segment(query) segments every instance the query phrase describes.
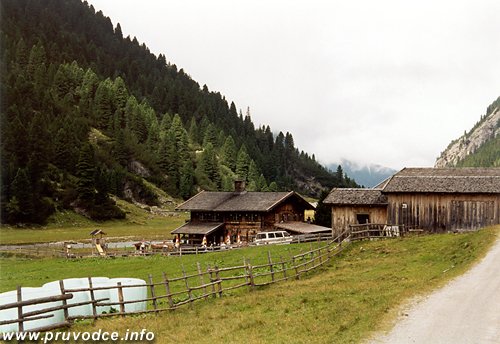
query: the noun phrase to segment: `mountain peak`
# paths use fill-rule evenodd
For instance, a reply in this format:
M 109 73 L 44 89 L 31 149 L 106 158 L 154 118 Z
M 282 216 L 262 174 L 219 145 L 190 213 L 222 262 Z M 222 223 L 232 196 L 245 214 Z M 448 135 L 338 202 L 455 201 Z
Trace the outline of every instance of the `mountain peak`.
M 500 149 L 498 145 L 500 129 L 500 97 L 488 107 L 487 112 L 480 120 L 470 131 L 465 133 L 460 137 L 450 143 L 446 150 L 441 153 L 440 157 L 436 159 L 435 167 L 445 167 L 466 166 L 483 167 L 494 166 L 500 163 Z

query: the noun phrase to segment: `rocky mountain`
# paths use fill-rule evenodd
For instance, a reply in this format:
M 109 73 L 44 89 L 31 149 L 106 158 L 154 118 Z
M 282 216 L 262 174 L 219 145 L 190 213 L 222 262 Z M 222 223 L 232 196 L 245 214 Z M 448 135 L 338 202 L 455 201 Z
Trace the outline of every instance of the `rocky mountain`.
M 487 108 L 487 112 L 471 130 L 449 144 L 445 151 L 443 151 L 435 163 L 435 167 L 453 167 L 458 166 L 483 167 L 500 166 L 500 97 Z
M 342 159 L 340 164 L 343 168 L 344 171 L 347 176 L 355 180 L 357 183 L 366 187 L 373 187 L 392 175 L 397 171 L 390 168 L 375 164 L 363 165 L 344 159 Z M 335 170 L 337 165 L 336 164 L 332 164 L 328 166 L 330 170 Z

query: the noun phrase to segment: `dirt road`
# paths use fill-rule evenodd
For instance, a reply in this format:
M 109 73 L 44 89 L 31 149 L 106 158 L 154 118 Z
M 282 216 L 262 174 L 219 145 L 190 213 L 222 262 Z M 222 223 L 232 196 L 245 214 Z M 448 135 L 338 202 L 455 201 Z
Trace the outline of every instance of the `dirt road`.
M 485 258 L 465 274 L 452 281 L 443 288 L 433 293 L 416 304 L 410 305 L 401 312 L 404 314 L 397 324 L 388 334 L 371 339 L 371 343 L 392 343 L 396 344 L 413 343 L 423 343 L 427 344 L 440 343 L 466 344 L 500 343 L 500 237 L 496 242 Z

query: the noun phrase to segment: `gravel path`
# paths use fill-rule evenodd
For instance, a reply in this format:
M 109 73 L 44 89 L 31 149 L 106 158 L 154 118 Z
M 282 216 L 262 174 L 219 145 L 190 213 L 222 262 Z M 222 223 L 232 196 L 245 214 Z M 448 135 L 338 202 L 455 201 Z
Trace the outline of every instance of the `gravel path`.
M 424 298 L 416 304 L 408 306 L 402 313 L 405 315 L 388 334 L 372 339 L 371 343 L 392 343 L 396 344 L 413 343 L 438 344 L 442 343 L 465 344 L 500 343 L 500 237 L 496 242 L 485 258 L 465 274 L 455 279 L 441 289 Z

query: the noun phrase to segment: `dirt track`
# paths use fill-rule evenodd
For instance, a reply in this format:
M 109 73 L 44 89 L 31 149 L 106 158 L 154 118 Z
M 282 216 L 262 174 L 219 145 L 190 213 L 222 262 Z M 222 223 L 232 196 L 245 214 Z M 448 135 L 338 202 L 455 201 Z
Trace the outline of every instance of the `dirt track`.
M 485 258 L 465 274 L 455 279 L 441 289 L 424 298 L 417 303 L 406 307 L 402 310 L 403 316 L 388 334 L 371 339 L 371 343 L 389 343 L 393 344 L 416 343 L 432 344 L 437 343 L 472 343 L 500 343 L 500 237 L 496 242 Z

